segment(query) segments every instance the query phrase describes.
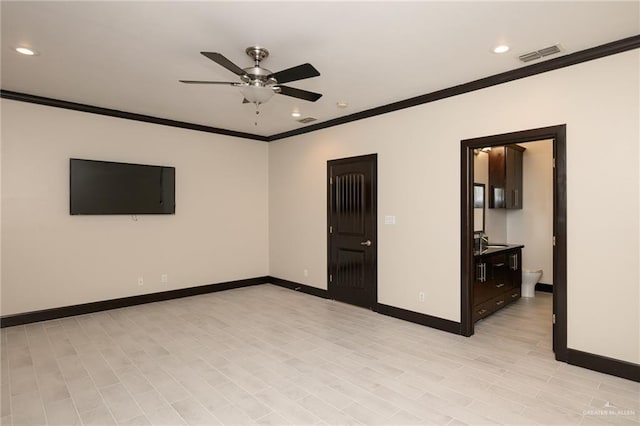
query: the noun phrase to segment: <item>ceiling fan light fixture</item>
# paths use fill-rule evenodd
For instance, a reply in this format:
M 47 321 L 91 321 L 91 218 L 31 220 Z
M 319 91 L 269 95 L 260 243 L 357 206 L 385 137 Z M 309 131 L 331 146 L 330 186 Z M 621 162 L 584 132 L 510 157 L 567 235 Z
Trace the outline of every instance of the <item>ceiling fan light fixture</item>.
M 240 91 L 246 100 L 251 103 L 260 104 L 266 103 L 275 93 L 273 89 L 274 88 L 249 84 L 240 86 Z

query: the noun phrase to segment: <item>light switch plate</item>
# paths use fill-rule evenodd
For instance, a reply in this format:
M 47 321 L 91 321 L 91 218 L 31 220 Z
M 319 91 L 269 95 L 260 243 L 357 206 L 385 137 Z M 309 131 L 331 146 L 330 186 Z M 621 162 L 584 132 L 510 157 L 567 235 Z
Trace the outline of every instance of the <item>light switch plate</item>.
M 395 225 L 396 223 L 396 217 L 392 215 L 390 215 L 384 217 L 384 224 L 387 225 Z

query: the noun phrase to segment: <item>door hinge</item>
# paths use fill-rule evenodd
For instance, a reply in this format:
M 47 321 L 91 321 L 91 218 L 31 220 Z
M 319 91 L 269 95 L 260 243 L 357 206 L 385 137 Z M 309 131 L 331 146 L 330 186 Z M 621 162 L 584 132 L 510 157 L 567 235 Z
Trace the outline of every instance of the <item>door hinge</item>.
M 332 234 L 333 233 L 333 229 L 332 226 L 329 226 L 329 233 Z
M 329 282 L 332 282 L 332 274 L 330 274 L 329 277 Z
M 556 324 L 556 315 L 554 314 L 552 314 L 552 323 L 555 324 Z
M 552 238 L 552 242 L 553 246 L 556 246 L 556 238 L 555 234 Z
M 552 160 L 552 167 L 555 168 L 556 166 L 556 160 L 554 157 Z

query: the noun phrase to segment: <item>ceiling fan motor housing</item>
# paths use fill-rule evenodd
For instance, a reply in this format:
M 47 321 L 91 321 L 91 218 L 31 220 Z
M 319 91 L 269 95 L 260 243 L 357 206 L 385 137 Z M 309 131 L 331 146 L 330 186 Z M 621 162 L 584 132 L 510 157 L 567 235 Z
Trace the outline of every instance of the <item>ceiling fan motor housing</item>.
M 246 54 L 254 60 L 255 64 L 253 67 L 244 68 L 244 70 L 249 76 L 247 82 L 255 86 L 273 85 L 277 84 L 276 78 L 267 78 L 273 73 L 269 70 L 260 66 L 260 62 L 269 56 L 269 51 L 265 48 L 257 46 L 251 46 L 245 49 Z
M 265 68 L 258 66 L 252 67 L 244 68 L 244 71 L 249 75 L 250 83 L 259 82 L 263 84 L 274 84 L 278 83 L 274 77 L 268 78 L 273 73 L 269 70 Z

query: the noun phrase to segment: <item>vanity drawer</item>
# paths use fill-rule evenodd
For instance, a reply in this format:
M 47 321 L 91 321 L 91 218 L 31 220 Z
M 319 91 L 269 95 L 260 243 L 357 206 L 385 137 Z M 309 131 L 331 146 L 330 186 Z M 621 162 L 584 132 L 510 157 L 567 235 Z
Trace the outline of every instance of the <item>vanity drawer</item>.
M 507 257 L 506 254 L 492 254 L 487 260 L 488 263 L 495 267 L 504 267 L 507 261 Z
M 479 304 L 488 301 L 496 296 L 495 286 L 493 282 L 481 282 L 475 281 L 473 285 L 474 299 L 475 304 Z
M 475 322 L 479 320 L 484 318 L 494 312 L 495 312 L 496 308 L 495 303 L 493 298 L 483 303 L 474 306 L 472 312 L 472 320 Z
M 510 298 L 509 294 L 505 293 L 501 295 L 493 299 L 492 298 L 493 306 L 493 310 L 495 311 L 500 309 L 510 303 Z
M 494 298 L 499 297 L 503 294 L 512 290 L 511 284 L 508 280 L 502 279 L 497 280 L 491 280 L 487 282 L 482 283 L 477 281 L 474 282 L 474 301 L 477 303 L 482 303 Z
M 517 301 L 521 296 L 521 288 L 519 287 L 513 289 L 506 294 L 506 298 L 508 299 L 508 303 L 511 303 Z
M 510 289 L 512 285 L 510 281 L 506 279 L 502 278 L 503 279 L 497 279 L 493 281 L 491 286 L 491 290 L 495 297 L 496 297 Z

